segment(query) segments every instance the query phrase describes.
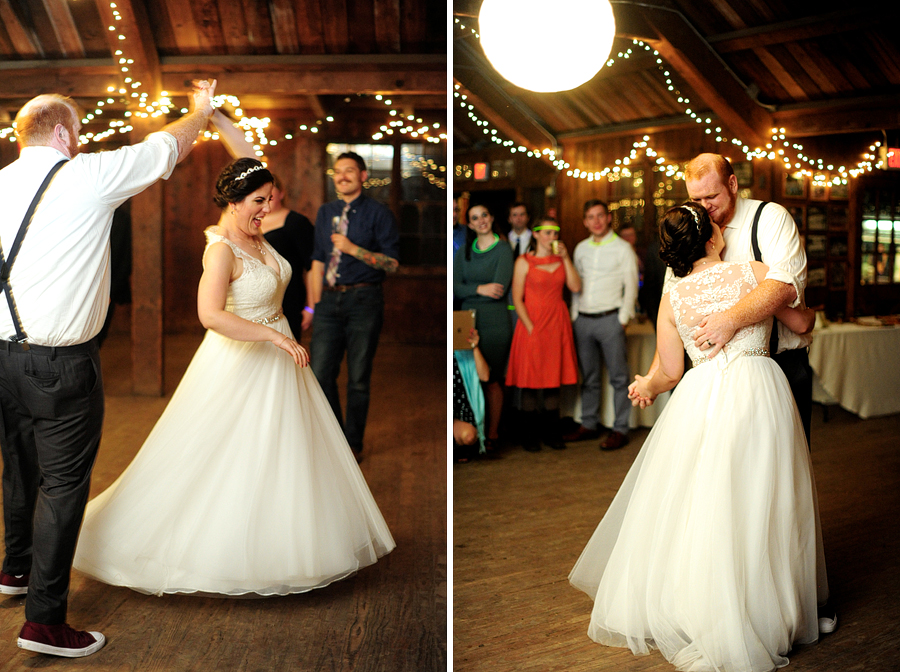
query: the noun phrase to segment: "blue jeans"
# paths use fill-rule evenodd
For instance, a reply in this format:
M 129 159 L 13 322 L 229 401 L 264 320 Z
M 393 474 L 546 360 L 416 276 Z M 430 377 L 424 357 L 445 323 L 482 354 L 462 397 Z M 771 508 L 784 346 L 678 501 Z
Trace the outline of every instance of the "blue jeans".
M 315 307 L 310 353 L 311 366 L 351 447 L 358 452 L 362 447 L 370 397 L 370 383 L 372 368 L 383 320 L 384 302 L 381 284 L 350 289 L 345 292 L 323 291 L 321 299 Z M 346 419 L 342 414 L 337 385 L 337 379 L 345 350 L 347 354 L 347 404 Z

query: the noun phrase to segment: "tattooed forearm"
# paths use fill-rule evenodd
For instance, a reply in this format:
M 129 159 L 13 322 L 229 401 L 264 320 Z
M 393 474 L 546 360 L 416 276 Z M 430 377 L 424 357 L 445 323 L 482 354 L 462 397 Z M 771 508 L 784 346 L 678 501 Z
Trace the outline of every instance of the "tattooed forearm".
M 376 269 L 391 273 L 397 270 L 399 265 L 397 260 L 390 257 L 384 254 L 375 252 L 371 252 L 362 248 L 357 246 L 357 250 L 354 255 L 355 258 Z

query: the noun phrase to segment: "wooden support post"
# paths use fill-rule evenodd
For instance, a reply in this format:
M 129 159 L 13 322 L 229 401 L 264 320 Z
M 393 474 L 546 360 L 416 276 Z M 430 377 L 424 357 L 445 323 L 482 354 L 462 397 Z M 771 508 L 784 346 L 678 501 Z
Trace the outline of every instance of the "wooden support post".
M 132 368 L 133 394 L 145 396 L 160 396 L 164 395 L 163 310 L 163 182 L 159 181 L 133 198 L 131 209 L 132 231 Z M 164 123 L 154 120 L 149 122 L 133 122 L 132 142 L 139 142 L 149 133 L 160 129 Z

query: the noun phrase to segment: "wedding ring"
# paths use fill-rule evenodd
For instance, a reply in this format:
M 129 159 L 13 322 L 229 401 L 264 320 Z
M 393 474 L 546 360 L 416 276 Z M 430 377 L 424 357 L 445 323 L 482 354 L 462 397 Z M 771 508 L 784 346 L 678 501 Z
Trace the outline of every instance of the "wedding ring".
M 710 340 L 707 340 L 706 342 L 708 346 L 709 347 L 713 347 L 713 345 Z

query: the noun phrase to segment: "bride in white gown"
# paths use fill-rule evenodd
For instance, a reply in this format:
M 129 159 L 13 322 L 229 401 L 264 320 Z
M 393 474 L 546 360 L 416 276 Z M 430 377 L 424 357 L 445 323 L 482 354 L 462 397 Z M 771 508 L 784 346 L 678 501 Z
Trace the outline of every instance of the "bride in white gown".
M 224 210 L 218 226 L 208 228 L 203 271 L 198 292 L 198 314 L 208 331 L 169 404 L 131 464 L 113 484 L 88 504 L 73 567 L 103 582 L 153 594 L 190 593 L 281 595 L 311 590 L 349 576 L 391 551 L 396 546 L 330 407 L 308 363 L 308 354 L 295 340 L 281 312 L 281 300 L 292 270 L 258 231 L 268 208 L 273 176 L 255 159 L 239 159 L 224 169 L 217 183 L 216 203 Z
M 659 369 L 649 378 L 637 376 L 636 395 L 647 401 L 673 387 L 682 375 L 685 348 L 694 365 L 682 378 L 644 444 L 611 505 L 570 574 L 570 582 L 594 599 L 588 635 L 601 644 L 630 648 L 636 655 L 657 648 L 679 671 L 764 672 L 787 665 L 791 645 L 818 640 L 817 603 L 824 603 L 828 592 L 815 486 L 804 431 L 786 377 L 767 354 L 771 319 L 740 330 L 718 355 L 708 360 L 694 345 L 692 334 L 702 316 L 727 309 L 755 287 L 769 269 L 759 262 L 722 263 L 723 237 L 701 206 L 686 205 L 671 209 L 660 223 L 661 255 L 680 278 L 661 302 L 658 326 Z M 784 309 L 777 316 L 795 331 L 809 331 L 813 315 L 809 310 Z

